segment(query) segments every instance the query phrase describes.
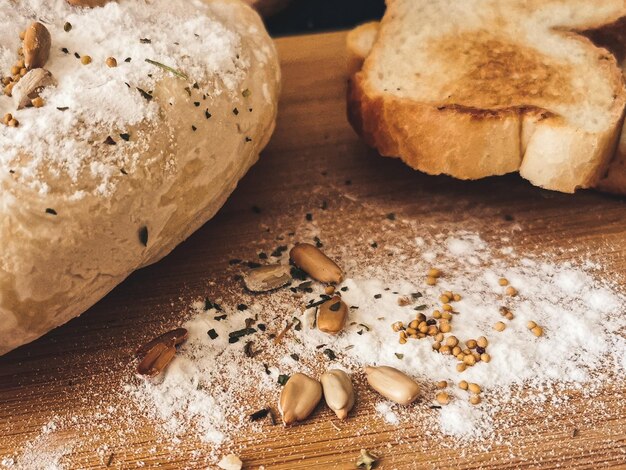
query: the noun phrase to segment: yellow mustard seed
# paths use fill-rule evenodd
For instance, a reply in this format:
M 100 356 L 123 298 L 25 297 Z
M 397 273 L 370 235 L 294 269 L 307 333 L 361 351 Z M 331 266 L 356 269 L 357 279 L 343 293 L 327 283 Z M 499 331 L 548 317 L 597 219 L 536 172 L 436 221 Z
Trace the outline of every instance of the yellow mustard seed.
M 456 302 L 460 301 L 462 298 L 463 297 L 459 294 L 456 294 L 456 292 L 453 296 L 453 300 Z
M 447 355 L 451 354 L 451 349 L 450 347 L 446 345 L 442 345 L 439 351 L 442 354 Z
M 325 289 L 325 294 L 330 295 L 334 294 L 335 290 L 335 287 L 333 286 L 326 286 Z
M 445 295 L 441 295 L 439 298 L 442 304 L 445 304 L 450 302 L 450 298 Z
M 83 55 L 80 60 L 83 65 L 87 65 L 91 63 L 92 62 L 92 58 L 88 55 Z
M 494 329 L 497 331 L 502 332 L 506 327 L 506 326 L 503 322 L 499 321 L 494 325 Z
M 11 74 L 12 75 L 16 75 L 20 73 L 20 70 L 21 68 L 15 65 L 13 66 L 12 66 L 10 70 Z
M 440 324 L 439 328 L 442 333 L 449 333 L 452 329 L 451 325 L 447 322 L 444 322 Z
M 106 65 L 111 68 L 113 68 L 117 67 L 117 60 L 113 57 L 108 57 L 106 60 Z
M 467 366 L 464 362 L 458 362 L 456 366 L 456 370 L 459 372 L 463 372 L 466 370 Z
M 441 348 L 441 343 L 439 341 L 435 341 L 434 343 L 433 341 L 432 349 L 436 351 L 439 351 Z
M 445 311 L 451 312 L 453 309 L 453 307 L 449 304 L 447 303 L 442 305 L 442 309 Z
M 489 363 L 491 359 L 490 355 L 488 353 L 484 353 L 480 355 L 480 358 L 482 362 Z
M 478 384 L 474 383 L 469 383 L 468 385 L 468 389 L 471 393 L 476 394 L 480 394 L 481 392 L 481 388 Z
M 461 352 L 461 348 L 458 346 L 454 346 L 452 349 L 452 354 L 455 356 L 459 355 Z
M 533 321 L 528 321 L 527 324 L 527 328 L 531 330 L 537 326 L 537 323 Z
M 12 114 L 8 113 L 4 115 L 2 122 L 6 125 L 10 124 L 9 123 L 13 118 Z
M 457 346 L 458 342 L 458 340 L 454 335 L 450 336 L 446 339 L 446 343 L 444 343 L 448 346 L 453 347 Z
M 471 366 L 472 366 L 476 364 L 476 361 L 474 357 L 470 353 L 469 355 L 465 355 L 465 356 L 463 359 L 463 361 L 466 365 Z
M 436 285 L 437 281 L 435 277 L 428 276 L 426 279 L 426 284 L 430 286 L 432 286 Z
M 502 286 L 506 286 L 510 283 L 509 282 L 506 278 L 500 278 L 498 281 L 499 285 Z
M 539 337 L 543 335 L 543 329 L 539 326 L 535 326 L 535 327 L 531 329 L 532 333 L 537 337 Z
M 441 272 L 439 269 L 435 268 L 430 268 L 428 271 L 427 275 L 428 277 L 437 278 L 441 276 Z
M 452 318 L 452 314 L 449 312 L 444 311 L 444 312 L 441 313 L 441 318 L 446 320 L 450 320 Z
M 517 289 L 511 286 L 509 286 L 508 288 L 507 286 L 506 292 L 505 290 L 506 295 L 513 297 L 517 295 L 518 293 Z
M 464 390 L 468 390 L 468 382 L 464 380 L 461 380 L 458 385 L 460 389 Z
M 470 339 L 466 341 L 466 344 L 467 348 L 471 349 L 475 349 L 477 346 L 477 341 L 473 339 Z
M 392 324 L 392 329 L 394 332 L 398 332 L 402 330 L 403 330 L 404 327 L 403 322 L 399 321 L 397 321 Z
M 443 389 L 447 388 L 448 384 L 447 381 L 443 380 L 442 381 L 438 381 L 436 384 L 437 388 L 442 389 Z
M 19 126 L 19 121 L 16 119 L 14 118 L 9 121 L 8 126 L 11 127 L 15 128 Z
M 476 395 L 472 395 L 469 400 L 472 405 L 476 405 L 480 404 L 481 400 L 480 396 Z
M 482 336 L 478 338 L 476 342 L 478 347 L 486 348 L 488 345 L 488 340 L 483 336 Z
M 32 106 L 36 108 L 40 108 L 44 106 L 45 102 L 44 102 L 43 98 L 39 97 L 37 97 L 31 100 L 31 102 Z
M 436 400 L 439 404 L 443 405 L 447 405 L 450 401 L 450 397 L 448 393 L 444 392 L 440 392 L 436 394 Z
M 434 339 L 439 342 L 442 342 L 444 338 L 443 332 L 442 334 L 441 332 L 437 334 Z

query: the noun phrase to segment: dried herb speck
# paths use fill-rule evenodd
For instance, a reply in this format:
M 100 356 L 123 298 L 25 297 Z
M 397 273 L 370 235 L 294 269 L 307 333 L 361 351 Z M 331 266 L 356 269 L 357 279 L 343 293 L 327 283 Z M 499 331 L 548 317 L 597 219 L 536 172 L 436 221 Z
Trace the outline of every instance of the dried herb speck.
M 147 247 L 148 239 L 148 230 L 147 226 L 144 226 L 140 228 L 138 233 L 140 242 L 143 246 Z
M 209 329 L 207 333 L 209 337 L 213 340 L 217 338 L 219 336 L 215 329 Z
M 329 308 L 330 310 L 335 312 L 339 310 L 341 306 L 341 302 L 339 301 L 335 302 L 337 303 L 332 304 Z
M 57 214 L 56 210 L 55 210 L 51 208 L 46 208 L 45 211 L 45 213 L 53 215 L 57 215 Z
M 108 145 L 116 145 L 116 143 L 114 139 L 110 136 L 109 136 L 105 139 L 104 143 Z
M 151 39 L 147 38 L 140 38 L 140 43 L 145 44 L 151 44 Z
M 147 92 L 141 88 L 137 87 L 137 89 L 142 96 L 143 97 L 148 101 L 151 101 L 153 98 L 152 94 L 151 94 Z
M 329 359 L 330 360 L 334 360 L 336 359 L 336 355 L 334 351 L 328 348 L 325 348 L 323 352 Z
M 252 422 L 257 421 L 266 417 L 269 413 L 269 408 L 265 408 L 255 412 L 250 415 L 250 419 Z
M 282 386 L 284 386 L 287 382 L 289 380 L 290 376 L 286 374 L 282 374 L 278 376 L 277 382 Z
M 129 141 L 130 139 L 130 134 L 126 133 L 123 133 L 119 134 L 120 138 L 125 141 Z
M 67 32 L 71 31 L 72 27 L 71 23 L 67 22 L 64 24 L 64 28 L 63 28 L 65 32 Z

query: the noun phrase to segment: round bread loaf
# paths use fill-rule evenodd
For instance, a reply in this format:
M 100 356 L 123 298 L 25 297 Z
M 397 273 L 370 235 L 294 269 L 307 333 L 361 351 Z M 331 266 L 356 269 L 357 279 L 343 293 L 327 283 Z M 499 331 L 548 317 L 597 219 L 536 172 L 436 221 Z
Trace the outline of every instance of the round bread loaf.
M 54 84 L 35 91 L 39 98 L 33 106 L 17 109 L 24 96 L 0 96 L 0 117 L 11 114 L 0 127 L 0 354 L 32 340 L 85 311 L 133 271 L 159 260 L 214 215 L 255 160 L 274 129 L 280 78 L 276 51 L 256 12 L 239 0 L 121 0 L 93 8 L 73 6 L 62 0 L 21 0 L 0 2 L 0 77 L 9 84 L 13 65 L 22 66 L 17 50 L 24 46 L 19 35 L 37 20 L 50 32 L 50 53 L 43 67 L 51 73 Z

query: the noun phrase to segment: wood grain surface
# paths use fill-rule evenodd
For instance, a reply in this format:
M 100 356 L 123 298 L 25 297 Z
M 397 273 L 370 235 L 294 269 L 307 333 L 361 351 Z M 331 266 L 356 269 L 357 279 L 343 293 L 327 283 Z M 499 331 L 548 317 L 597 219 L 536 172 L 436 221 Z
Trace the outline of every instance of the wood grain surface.
M 134 468 L 138 466 L 168 468 L 207 468 L 198 455 L 210 451 L 191 439 L 181 439 L 172 454 L 149 419 L 129 414 L 128 423 L 103 410 L 111 402 L 123 410 L 125 403 L 119 401 L 119 385 L 132 369 L 132 352 L 138 343 L 180 323 L 187 299 L 232 289 L 232 272 L 228 271 L 228 259 L 252 257 L 268 233 L 288 228 L 290 218 L 300 220 L 320 193 L 331 202 L 325 217 L 335 217 L 339 228 L 348 218 L 353 226 L 360 221 L 347 213 L 363 218 L 363 237 L 374 236 L 380 229 L 366 222 L 371 206 L 390 210 L 433 231 L 466 226 L 476 229 L 486 238 L 515 224 L 518 233 L 513 242 L 517 251 L 549 251 L 554 260 L 568 260 L 584 255 L 598 261 L 623 285 L 626 272 L 626 205 L 624 200 L 588 191 L 569 196 L 537 189 L 515 175 L 472 182 L 457 181 L 446 177 L 432 177 L 414 172 L 395 159 L 381 158 L 360 142 L 345 120 L 344 32 L 277 40 L 283 68 L 284 86 L 277 129 L 271 143 L 220 213 L 163 261 L 134 274 L 85 314 L 38 340 L 0 358 L 0 458 L 13 455 L 24 468 L 41 468 L 41 462 L 23 460 L 33 449 L 51 453 L 66 443 L 68 449 L 61 461 L 69 468 Z M 250 469 L 352 468 L 361 447 L 382 455 L 380 468 L 626 468 L 626 396 L 624 377 L 615 377 L 592 402 L 574 391 L 567 406 L 519 413 L 519 425 L 503 432 L 513 444 L 482 443 L 459 446 L 446 439 L 426 436 L 419 425 L 396 427 L 383 422 L 368 402 L 360 403 L 354 417 L 334 428 L 328 409 L 319 409 L 307 423 L 287 429 L 278 425 L 257 433 L 243 434 L 236 439 L 237 452 Z M 50 430 L 56 441 L 51 445 L 42 428 L 57 417 L 66 423 L 74 416 L 89 416 L 94 424 Z M 600 411 L 604 419 L 590 428 L 584 424 Z M 251 210 L 254 205 L 262 209 L 259 214 Z M 120 431 L 131 426 L 132 432 Z

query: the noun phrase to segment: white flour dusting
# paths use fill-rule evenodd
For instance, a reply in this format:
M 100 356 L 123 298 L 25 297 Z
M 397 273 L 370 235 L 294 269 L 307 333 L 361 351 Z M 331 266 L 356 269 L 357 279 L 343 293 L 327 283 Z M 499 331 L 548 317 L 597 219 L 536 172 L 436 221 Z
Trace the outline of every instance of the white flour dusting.
M 22 0 L 18 2 L 0 2 L 0 15 L 3 31 L 0 41 L 0 77 L 7 75 L 18 58 L 16 51 L 20 45 L 19 33 L 34 21 L 44 22 L 52 37 L 51 53 L 46 65 L 59 84 L 45 89 L 42 95 L 46 102 L 45 107 L 16 110 L 11 98 L 0 94 L 0 116 L 10 113 L 20 121 L 19 128 L 0 127 L 0 166 L 7 176 L 44 195 L 50 188 L 45 179 L 68 178 L 76 186 L 75 198 L 82 198 L 84 189 L 78 183 L 84 173 L 102 184 L 95 184 L 98 194 L 109 195 L 121 167 L 129 171 L 134 169 L 143 146 L 148 145 L 138 135 L 121 145 L 96 145 L 108 136 L 129 133 L 138 126 L 149 126 L 158 118 L 159 106 L 155 100 L 147 100 L 141 91 L 151 93 L 156 83 L 172 73 L 145 61 L 152 60 L 184 73 L 189 79 L 181 81 L 181 87 L 192 86 L 208 96 L 235 92 L 244 77 L 248 61 L 242 51 L 239 33 L 227 25 L 228 7 L 197 1 L 175 0 L 127 1 L 111 2 L 100 8 L 78 8 L 69 6 L 65 0 Z M 116 58 L 118 65 L 112 69 L 105 64 L 108 57 Z M 89 65 L 82 65 L 80 58 L 87 54 L 93 59 Z
M 414 377 L 423 387 L 421 402 L 436 405 L 432 384 L 446 379 L 452 403 L 434 410 L 440 433 L 463 440 L 492 437 L 504 422 L 495 415 L 508 403 L 568 405 L 555 391 L 567 387 L 591 393 L 603 383 L 607 366 L 618 376 L 624 376 L 625 341 L 619 334 L 626 321 L 619 313 L 625 298 L 615 287 L 594 277 L 592 264 L 553 263 L 548 260 L 519 257 L 511 249 L 506 256 L 499 255 L 476 234 L 463 232 L 447 236 L 436 236 L 429 240 L 419 237 L 414 246 L 399 250 L 387 264 L 368 263 L 357 252 L 348 253 L 347 279 L 337 289 L 351 310 L 345 331 L 334 338 L 312 327 L 316 308 L 303 309 L 305 303 L 318 299 L 323 287 L 314 283 L 304 288 L 315 290 L 303 296 L 287 290 L 259 296 L 249 305 L 205 309 L 204 301 L 194 304 L 195 314 L 185 325 L 191 336 L 161 379 L 127 387 L 143 408 L 159 418 L 169 432 L 180 432 L 195 428 L 203 440 L 221 444 L 248 425 L 246 414 L 267 403 L 274 404 L 278 396 L 277 375 L 303 372 L 316 376 L 325 368 L 340 367 L 360 375 L 364 365 L 390 365 Z M 394 321 L 410 322 L 419 311 L 427 315 L 440 306 L 439 295 L 448 289 L 463 296 L 455 305 L 452 334 L 462 341 L 486 335 L 492 360 L 458 372 L 455 358 L 432 351 L 433 338 L 411 339 L 403 346 L 390 326 Z M 379 400 L 374 409 L 389 425 L 403 422 L 402 408 Z M 469 393 L 458 388 L 459 380 L 478 383 L 482 388 L 483 403 L 477 406 L 469 404 Z M 257 318 L 253 333 L 234 344 L 228 344 L 228 333 L 243 328 L 245 318 Z M 295 318 L 295 324 L 278 348 L 266 333 L 280 330 L 285 321 Z M 434 265 L 444 272 L 437 286 L 426 286 L 424 274 Z M 520 293 L 515 297 L 507 297 L 497 280 L 504 276 Z M 525 326 L 531 319 L 543 327 L 546 335 L 536 338 Z M 261 352 L 256 358 L 246 358 L 243 349 L 249 339 Z M 516 315 L 512 321 L 502 318 L 499 308 L 504 305 Z M 399 297 L 422 295 L 407 306 L 398 305 Z M 494 331 L 493 324 L 503 320 L 507 326 L 503 332 Z M 259 401 L 240 399 L 253 390 Z M 219 335 L 214 340 L 206 333 L 211 330 Z M 337 358 L 324 356 L 330 350 Z M 265 370 L 263 363 L 275 365 Z

